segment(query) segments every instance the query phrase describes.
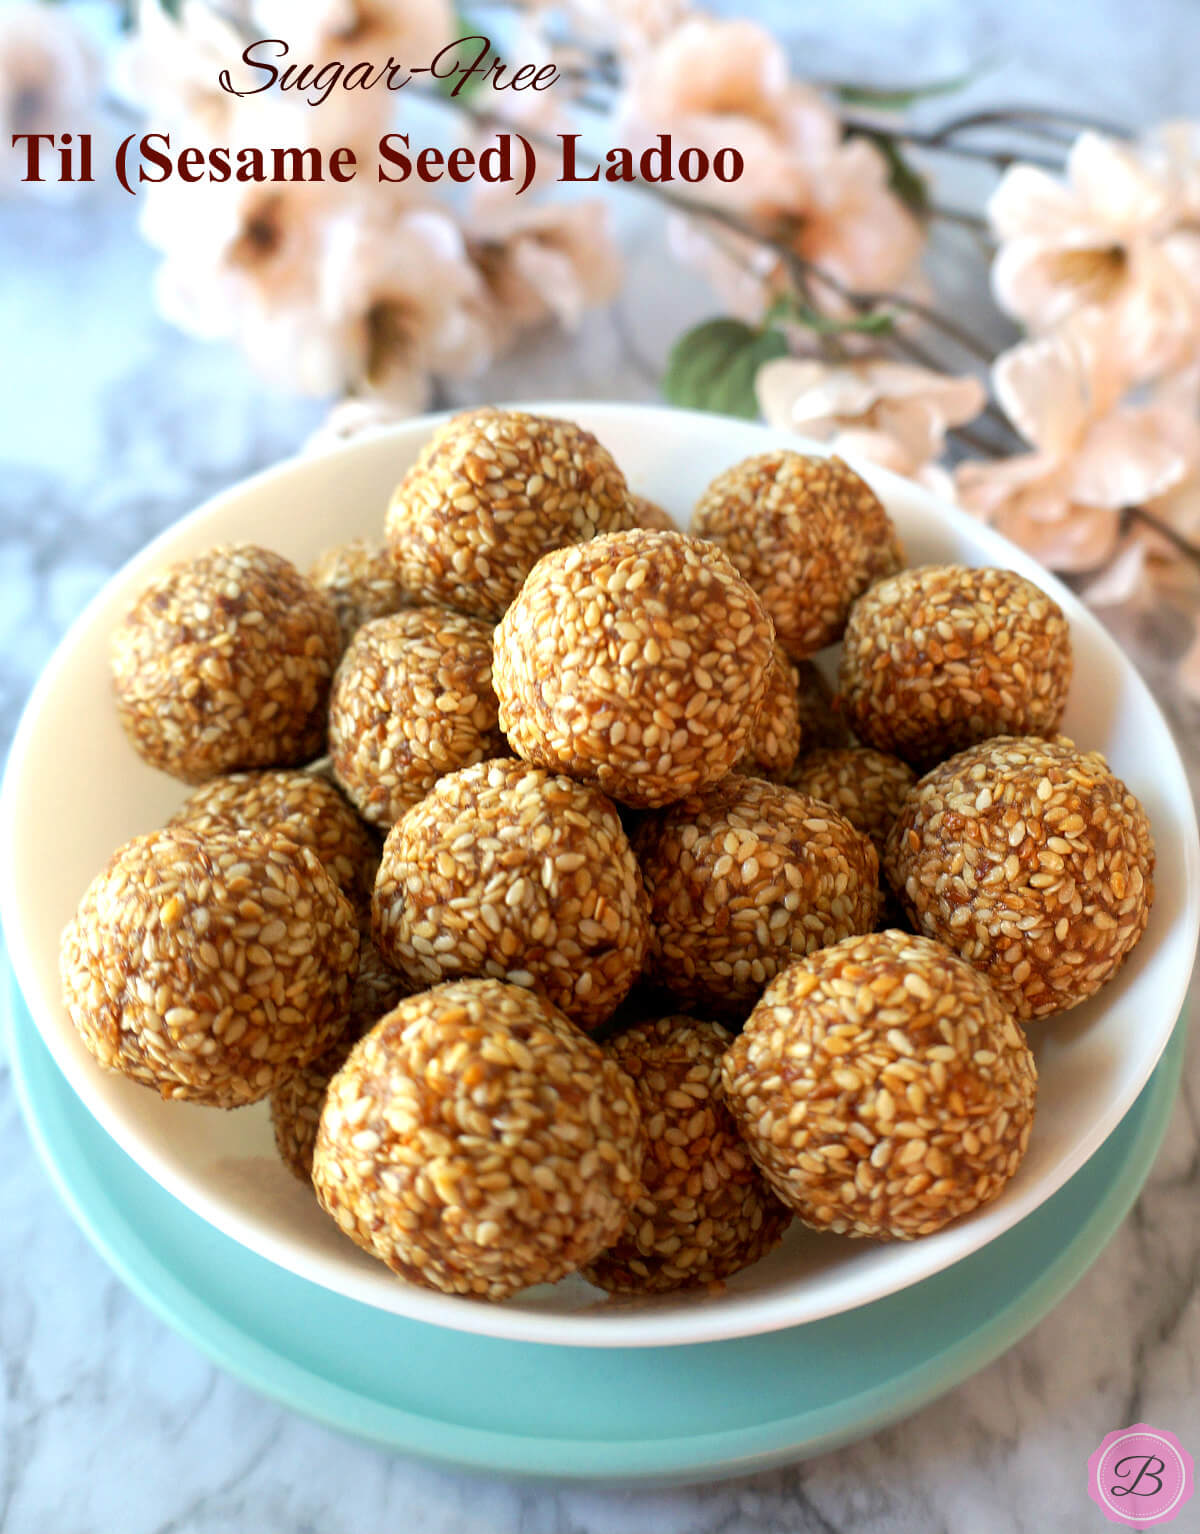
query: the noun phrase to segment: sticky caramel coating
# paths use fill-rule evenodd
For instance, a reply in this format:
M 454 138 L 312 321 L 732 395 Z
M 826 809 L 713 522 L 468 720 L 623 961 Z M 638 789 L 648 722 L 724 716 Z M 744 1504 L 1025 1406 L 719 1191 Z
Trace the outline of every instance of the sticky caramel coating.
M 585 1270 L 585 1278 L 612 1293 L 652 1293 L 719 1282 L 755 1262 L 779 1242 L 791 1216 L 763 1182 L 724 1103 L 720 1060 L 732 1037 L 718 1025 L 675 1014 L 646 1022 L 614 1038 L 606 1048 L 633 1083 L 647 1138 L 641 1177 L 643 1189 L 620 1239 Z
M 104 1068 L 122 1073 L 166 1097 L 230 1108 L 257 1101 L 331 1045 L 344 1023 L 345 1007 L 357 966 L 358 936 L 353 910 L 313 851 L 281 837 L 231 833 L 201 836 L 182 826 L 138 836 L 119 850 L 89 887 L 62 938 L 60 968 L 65 1006 L 85 1045 Z
M 343 651 L 361 625 L 372 619 L 390 615 L 415 603 L 399 576 L 389 549 L 382 539 L 359 538 L 327 549 L 320 554 L 309 570 L 309 580 L 328 596 L 337 615 Z
M 647 976 L 682 1003 L 694 1005 L 703 1015 L 744 1018 L 770 980 L 797 957 L 875 925 L 878 903 L 878 858 L 871 843 L 830 807 L 784 786 L 732 774 L 714 788 L 643 820 L 633 841 L 650 899 L 651 935 Z
M 483 1300 L 502 1300 L 533 1284 L 553 1282 L 589 1262 L 620 1235 L 639 1191 L 644 1139 L 633 1087 L 618 1065 L 553 1007 L 528 990 L 489 979 L 449 983 L 404 1000 L 359 1042 L 328 1088 L 314 1153 L 313 1180 L 320 1203 L 350 1238 L 409 1282 Z
M 859 831 L 870 838 L 881 859 L 889 831 L 916 779 L 914 770 L 898 758 L 867 748 L 814 750 L 798 760 L 786 780 L 792 787 L 833 807 Z
M 857 1237 L 907 1240 L 931 1234 L 994 1199 L 1018 1170 L 1032 1128 L 1037 1079 L 1035 1063 L 1022 1031 L 987 981 L 943 946 L 922 937 L 890 931 L 847 939 L 799 961 L 772 982 L 723 1059 L 723 1080 L 727 1101 L 751 1154 L 774 1191 L 807 1226 Z
M 635 524 L 633 507 L 622 472 L 595 436 L 570 422 L 513 411 L 487 410 L 465 413 L 444 424 L 396 489 L 385 519 L 387 540 L 403 584 L 422 601 L 453 607 L 473 616 L 494 621 L 499 619 L 540 557 L 548 551 Z
M 276 1146 L 284 1163 L 302 1181 L 310 1184 L 317 1127 L 329 1082 L 344 1063 L 355 1042 L 412 991 L 409 983 L 384 962 L 370 939 L 362 939 L 356 977 L 348 999 L 344 1024 L 335 1042 L 316 1059 L 273 1088 L 270 1095 L 270 1114 Z
M 854 605 L 840 658 L 837 705 L 855 735 L 864 743 L 924 768 L 966 747 L 996 735 L 1051 735 L 1062 720 L 1073 668 L 1068 623 L 1058 605 L 1032 582 L 1008 570 L 933 564 L 908 570 L 876 585 Z
M 487 761 L 444 778 L 395 825 L 386 842 L 375 889 L 373 933 L 386 960 L 420 986 L 463 975 L 489 976 L 536 989 L 587 1031 L 602 1024 L 625 996 L 640 972 L 649 937 L 647 903 L 640 872 L 614 806 L 597 790 L 515 759 Z
M 767 691 L 759 710 L 747 748 L 734 770 L 748 776 L 757 776 L 784 781 L 794 765 L 800 748 L 801 731 L 798 695 L 799 681 L 796 669 L 781 646 L 776 642 L 768 678 Z
M 1065 1011 L 1095 993 L 1116 973 L 1145 931 L 1153 899 L 1155 855 L 1149 823 L 1141 805 L 1098 752 L 1082 753 L 1067 738 L 999 737 L 962 752 L 926 774 L 909 794 L 887 840 L 885 873 L 919 931 L 943 941 L 987 977 L 1018 1018 L 1027 1020 Z
M 204 836 L 219 832 L 264 832 L 284 835 L 316 852 L 360 917 L 367 914 L 379 859 L 379 847 L 335 785 L 317 774 L 293 769 L 234 774 L 214 779 L 192 793 L 168 823 L 172 826 L 182 826 Z
M 175 564 L 146 585 L 112 636 L 111 661 L 118 715 L 132 743 L 146 762 L 192 784 L 245 768 L 300 765 L 322 754 L 329 687 L 340 650 L 340 636 L 333 604 L 280 555 L 250 544 L 221 546 Z
M 420 607 L 371 621 L 360 628 L 337 670 L 330 704 L 329 737 L 335 778 L 367 821 L 386 830 L 445 774 L 493 756 L 509 754 L 498 724 L 496 699 L 492 684 L 492 635 L 489 625 L 444 609 Z
M 612 797 L 635 808 L 667 804 L 722 778 L 748 746 L 768 684 L 774 649 L 771 624 L 758 598 L 720 551 L 683 534 L 640 529 L 614 534 L 550 554 L 539 562 L 496 631 L 494 681 L 500 704 L 500 724 L 514 750 L 530 761 L 595 783 Z
M 762 598 L 779 640 L 793 659 L 803 659 L 841 638 L 853 602 L 876 580 L 902 565 L 903 555 L 893 527 L 879 499 L 863 479 L 838 457 L 815 457 L 777 449 L 742 461 L 715 477 L 696 505 L 691 532 L 720 546 Z

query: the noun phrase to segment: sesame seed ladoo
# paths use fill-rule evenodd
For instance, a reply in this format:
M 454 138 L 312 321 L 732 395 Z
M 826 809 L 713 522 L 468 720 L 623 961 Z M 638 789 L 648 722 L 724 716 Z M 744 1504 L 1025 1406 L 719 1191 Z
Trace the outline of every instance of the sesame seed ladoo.
M 494 681 L 500 704 L 500 724 L 514 750 L 527 760 L 595 783 L 614 798 L 637 808 L 667 804 L 722 778 L 749 744 L 768 685 L 774 650 L 771 624 L 758 598 L 719 549 L 679 533 L 639 529 L 610 535 L 545 556 L 533 570 L 496 631 Z
M 455 981 L 404 1000 L 359 1042 L 328 1088 L 314 1152 L 313 1179 L 319 1202 L 349 1237 L 408 1281 L 455 1294 L 501 1301 L 530 1285 L 555 1281 L 591 1261 L 619 1237 L 639 1191 L 645 1139 L 633 1087 L 616 1062 L 554 1008 L 532 992 L 492 980 Z
M 799 759 L 809 752 L 825 748 L 846 748 L 854 743 L 845 721 L 833 708 L 832 689 L 811 660 L 792 661 L 798 680 L 797 704 L 800 734 Z
M 442 426 L 396 489 L 387 513 L 386 536 L 402 582 L 420 599 L 487 619 L 498 620 L 539 558 L 550 550 L 635 524 L 635 513 L 623 474 L 596 437 L 571 422 L 514 411 L 487 410 L 463 413 Z
M 646 1132 L 646 1152 L 641 1174 L 643 1188 L 620 1239 L 583 1271 L 588 1280 L 612 1293 L 651 1293 L 720 1282 L 765 1255 L 779 1242 L 792 1215 L 768 1189 L 749 1156 L 723 1098 L 720 1063 L 731 1036 L 719 1025 L 677 1015 L 648 1021 L 621 1034 L 605 1047 L 633 1082 Z
M 815 750 L 798 760 L 786 779 L 790 786 L 833 807 L 859 831 L 870 838 L 882 859 L 887 836 L 908 792 L 916 781 L 915 771 L 898 758 L 867 748 Z
M 837 705 L 853 732 L 865 744 L 925 768 L 970 745 L 996 735 L 1051 735 L 1061 723 L 1073 667 L 1068 624 L 1058 605 L 1034 583 L 1008 570 L 931 564 L 905 571 L 877 584 L 854 605 L 845 634 L 839 669 Z
M 640 872 L 614 806 L 597 790 L 514 759 L 484 762 L 445 777 L 395 825 L 386 842 L 375 889 L 373 931 L 384 958 L 420 986 L 461 975 L 491 976 L 536 989 L 585 1030 L 600 1026 L 623 999 L 640 972 L 648 941 L 647 903 Z
M 781 449 L 746 459 L 717 475 L 698 501 L 691 524 L 691 532 L 720 546 L 761 597 L 774 622 L 778 639 L 793 659 L 803 659 L 837 640 L 844 630 L 852 603 L 871 583 L 901 567 L 904 555 L 889 517 L 871 487 L 838 457 L 813 457 Z
M 362 939 L 357 974 L 348 999 L 343 1027 L 335 1042 L 316 1059 L 273 1088 L 270 1095 L 270 1114 L 276 1145 L 283 1163 L 302 1181 L 310 1184 L 317 1127 L 329 1082 L 344 1063 L 355 1042 L 412 991 L 407 980 L 385 964 L 373 942 Z
M 379 860 L 379 847 L 335 785 L 312 771 L 272 770 L 263 772 L 239 773 L 214 779 L 192 792 L 167 825 L 181 826 L 203 836 L 216 832 L 264 832 L 285 836 L 314 850 L 362 919 L 369 916 L 369 904 Z
M 366 820 L 386 830 L 429 791 L 442 775 L 490 757 L 509 754 L 499 726 L 492 682 L 492 637 L 489 625 L 444 609 L 419 607 L 368 622 L 360 628 L 337 669 L 330 704 L 329 739 L 335 777 Z
M 389 615 L 414 604 L 414 598 L 400 579 L 389 549 L 382 539 L 360 538 L 325 550 L 310 567 L 309 580 L 330 598 L 337 616 L 344 650 L 357 630 L 368 620 Z
M 1145 811 L 1098 752 L 1082 753 L 1067 738 L 999 737 L 962 752 L 930 771 L 910 792 L 887 840 L 885 873 L 919 930 L 946 943 L 988 978 L 1018 1018 L 1026 1020 L 1064 1011 L 1091 996 L 1115 974 L 1145 931 L 1153 898 L 1154 847 Z
M 746 749 L 733 769 L 746 775 L 785 780 L 797 757 L 802 742 L 798 691 L 799 681 L 796 668 L 780 645 L 776 642 L 768 675 L 767 690 Z
M 111 659 L 118 715 L 133 745 L 149 764 L 191 783 L 245 768 L 301 765 L 322 754 L 329 688 L 340 650 L 340 636 L 333 604 L 284 557 L 249 543 L 219 547 L 171 566 L 143 589 L 112 636 Z
M 774 1191 L 807 1225 L 823 1230 L 884 1240 L 926 1236 L 995 1198 L 1015 1173 L 1028 1145 L 1036 1094 L 1036 1066 L 1022 1032 L 989 982 L 942 945 L 921 937 L 891 931 L 850 938 L 800 960 L 773 981 L 723 1059 L 725 1095 L 752 1155 Z
M 351 907 L 314 851 L 282 837 L 244 833 L 198 834 L 183 826 L 139 836 L 119 849 L 88 888 L 60 943 L 60 971 L 67 1012 L 96 1061 L 170 1097 L 229 1108 L 256 1101 L 324 1051 L 340 1033 L 357 964 L 358 933 Z
M 715 787 L 645 819 L 633 839 L 652 907 L 648 977 L 680 1002 L 696 1006 L 702 1014 L 743 1019 L 770 980 L 797 957 L 875 925 L 878 906 L 878 858 L 870 841 L 827 805 L 783 786 L 731 774 Z

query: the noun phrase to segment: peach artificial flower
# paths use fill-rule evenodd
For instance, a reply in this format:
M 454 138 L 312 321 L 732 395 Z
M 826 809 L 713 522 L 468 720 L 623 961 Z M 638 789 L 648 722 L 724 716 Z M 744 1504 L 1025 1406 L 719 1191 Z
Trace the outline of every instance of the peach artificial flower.
M 955 476 L 959 499 L 970 512 L 995 525 L 1050 567 L 1066 571 L 1095 570 L 1117 552 L 1123 507 L 1150 502 L 1184 481 L 1196 452 L 1196 422 L 1172 400 L 1133 406 L 1122 401 L 1128 382 L 1111 347 L 1108 326 L 1101 315 L 1081 314 L 1050 338 L 1020 344 L 998 358 L 991 373 L 996 398 L 1032 452 L 992 462 L 970 462 L 960 465 Z
M 771 220 L 794 215 L 808 204 L 810 193 L 810 161 L 826 158 L 841 138 L 837 117 L 815 90 L 791 81 L 786 56 L 778 40 L 752 21 L 695 15 L 629 60 L 627 85 L 615 111 L 624 136 L 637 150 L 654 144 L 659 134 L 669 133 L 676 145 L 695 145 L 712 158 L 722 147 L 733 146 L 744 156 L 744 174 L 736 181 L 723 184 L 710 175 L 695 191 L 700 199 L 758 219 Z
M 829 442 L 835 452 L 864 457 L 943 491 L 949 485 L 944 472 L 928 473 L 944 450 L 946 430 L 971 420 L 983 407 L 987 396 L 980 382 L 971 376 L 954 377 L 916 366 L 877 358 L 833 364 L 810 358 L 782 358 L 765 364 L 757 373 L 756 390 L 764 416 L 770 425 Z
M 176 15 L 158 0 L 138 0 L 133 30 L 128 41 L 116 52 L 113 68 L 114 90 L 161 129 L 188 127 L 188 143 L 228 143 L 232 117 L 238 98 L 220 87 L 219 74 L 227 69 L 236 89 L 253 84 L 253 73 L 239 63 L 246 40 L 235 25 L 240 16 L 213 7 L 204 0 L 183 0 Z
M 566 0 L 565 10 L 576 31 L 585 38 L 612 44 L 626 60 L 634 58 L 646 48 L 657 44 L 696 13 L 689 0 Z M 534 0 L 534 8 L 542 8 L 543 0 Z M 552 5 L 554 0 L 546 0 L 547 5 Z
M 365 395 L 379 395 L 410 414 L 426 407 L 433 377 L 468 377 L 485 370 L 494 352 L 483 281 L 469 259 L 462 233 L 453 219 L 441 211 L 417 209 L 391 217 L 342 215 L 330 222 L 323 259 L 320 312 L 336 339 L 334 353 L 344 369 L 343 387 Z
M 11 146 L 14 134 L 89 130 L 102 74 L 97 54 L 73 17 L 65 10 L 31 2 L 0 6 L 0 192 L 19 188 L 43 195 L 69 195 L 77 189 L 73 183 L 61 183 L 50 177 L 39 183 L 23 183 L 27 160 L 26 151 Z
M 586 310 L 610 301 L 619 289 L 621 274 L 620 254 L 610 231 L 608 204 L 595 200 L 524 207 L 508 196 L 477 200 L 475 216 L 468 224 L 468 250 L 487 287 L 497 332 L 509 338 L 519 330 L 553 318 L 570 331 L 578 327 Z
M 1159 156 L 1087 131 L 1076 140 L 1068 156 L 1065 181 L 1027 164 L 1009 168 L 989 201 L 988 213 L 1000 245 L 992 270 L 992 286 L 998 304 L 1036 334 L 1046 333 L 1073 315 L 1090 311 L 1105 315 L 1110 347 L 1119 352 L 1133 378 L 1143 379 L 1182 363 L 1200 347 L 1200 240 L 1180 238 L 1179 179 Z

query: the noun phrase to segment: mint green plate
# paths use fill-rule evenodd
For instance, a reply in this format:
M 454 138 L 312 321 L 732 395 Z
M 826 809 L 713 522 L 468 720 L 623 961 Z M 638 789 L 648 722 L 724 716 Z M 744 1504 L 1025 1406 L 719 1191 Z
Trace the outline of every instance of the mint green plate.
M 333 1427 L 445 1465 L 514 1475 L 649 1482 L 692 1481 L 757 1470 L 838 1446 L 908 1414 L 987 1364 L 1033 1327 L 1085 1272 L 1128 1212 L 1159 1148 L 1178 1083 L 1185 1028 L 1180 1023 L 1152 1078 L 1120 1126 L 1076 1176 L 1038 1211 L 974 1256 L 922 1283 L 863 1308 L 785 1332 L 719 1343 L 659 1349 L 576 1349 L 504 1341 L 443 1330 L 371 1309 L 301 1280 L 239 1246 L 192 1214 L 144 1174 L 90 1117 L 53 1063 L 9 974 L 3 1028 L 19 1096 L 32 1137 L 62 1197 L 99 1252 L 149 1308 L 226 1369 L 260 1392 Z

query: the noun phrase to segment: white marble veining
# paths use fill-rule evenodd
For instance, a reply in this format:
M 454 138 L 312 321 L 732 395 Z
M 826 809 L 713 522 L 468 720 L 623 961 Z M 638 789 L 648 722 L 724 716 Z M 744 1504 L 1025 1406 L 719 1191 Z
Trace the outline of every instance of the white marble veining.
M 0 1342 L 4 1387 L 0 1469 L 0 1531 L 7 1534 L 207 1534 L 269 1529 L 274 1534 L 372 1534 L 393 1528 L 441 1534 L 759 1534 L 996 1534 L 1105 1527 L 1083 1492 L 1084 1461 L 1106 1430 L 1140 1419 L 1171 1428 L 1200 1456 L 1200 1050 L 1193 1046 L 1163 1152 L 1132 1216 L 1077 1289 L 1016 1348 L 950 1395 L 885 1433 L 799 1466 L 717 1486 L 663 1491 L 532 1486 L 444 1473 L 329 1431 L 255 1396 L 157 1321 L 110 1273 L 60 1205 L 23 1129 L 6 1068 L 0 1067 Z M 151 259 L 133 231 L 133 205 L 120 193 L 100 193 L 71 207 L 0 205 L 0 752 L 6 745 L 23 697 L 65 625 L 112 569 L 167 523 L 214 490 L 293 450 L 319 417 L 319 407 L 267 394 L 226 349 L 189 343 L 154 319 L 147 296 Z M 977 99 L 1063 101 L 1137 122 L 1194 108 L 1200 37 L 1190 0 L 1159 0 L 1130 9 L 1125 0 L 991 0 L 966 6 L 947 0 L 844 0 L 836 7 L 794 7 L 774 5 L 814 72 L 832 77 L 929 78 L 988 61 L 992 72 L 973 88 Z M 480 382 L 471 397 L 650 397 L 653 387 L 634 355 L 658 359 L 670 335 L 709 308 L 700 286 L 664 266 L 654 225 L 631 213 L 633 282 L 617 316 L 594 316 L 573 344 L 550 337 Z M 1162 635 L 1125 636 L 1170 713 L 1200 777 L 1200 718 L 1173 695 Z M 1200 1530 L 1200 1502 L 1175 1527 Z

